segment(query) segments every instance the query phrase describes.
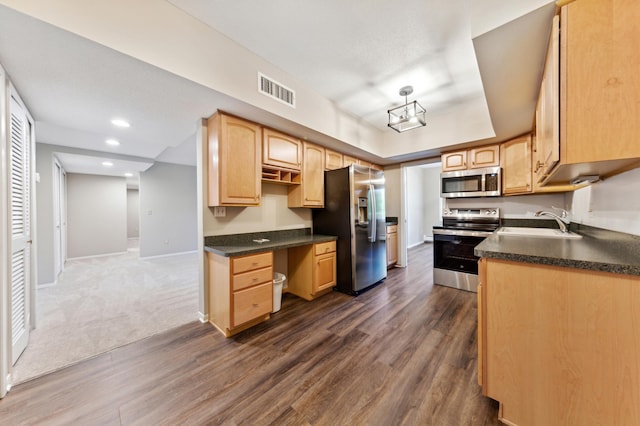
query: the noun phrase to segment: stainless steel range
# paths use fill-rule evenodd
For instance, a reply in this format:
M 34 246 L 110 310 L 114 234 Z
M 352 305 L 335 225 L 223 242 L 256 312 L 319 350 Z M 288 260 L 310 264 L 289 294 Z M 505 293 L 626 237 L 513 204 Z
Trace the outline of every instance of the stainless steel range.
M 433 226 L 434 246 L 434 283 L 477 293 L 478 277 L 478 257 L 474 255 L 474 248 L 500 226 L 500 213 L 498 208 L 465 208 L 463 209 L 444 209 L 443 214 L 443 221 L 442 226 Z

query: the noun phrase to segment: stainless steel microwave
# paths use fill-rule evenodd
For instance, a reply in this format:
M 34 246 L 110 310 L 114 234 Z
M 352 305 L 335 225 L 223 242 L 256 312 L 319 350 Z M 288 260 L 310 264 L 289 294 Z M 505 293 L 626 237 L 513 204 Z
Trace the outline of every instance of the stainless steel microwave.
M 489 168 L 483 168 L 441 173 L 441 197 L 448 198 L 479 197 L 501 196 L 501 171 L 500 167 L 491 167 Z

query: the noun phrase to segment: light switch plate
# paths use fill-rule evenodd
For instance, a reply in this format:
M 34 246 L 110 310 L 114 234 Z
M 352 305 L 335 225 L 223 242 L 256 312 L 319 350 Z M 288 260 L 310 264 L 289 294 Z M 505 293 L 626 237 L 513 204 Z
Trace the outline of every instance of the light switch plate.
M 225 217 L 226 215 L 226 207 L 214 207 L 214 217 Z

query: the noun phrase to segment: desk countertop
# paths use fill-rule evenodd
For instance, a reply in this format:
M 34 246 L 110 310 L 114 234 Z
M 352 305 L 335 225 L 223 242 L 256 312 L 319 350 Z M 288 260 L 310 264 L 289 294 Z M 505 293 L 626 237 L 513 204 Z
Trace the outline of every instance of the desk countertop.
M 266 251 L 277 250 L 304 245 L 320 243 L 337 240 L 336 236 L 312 234 L 309 228 L 304 229 L 258 232 L 253 233 L 225 235 L 205 237 L 205 251 L 227 257 L 244 255 Z

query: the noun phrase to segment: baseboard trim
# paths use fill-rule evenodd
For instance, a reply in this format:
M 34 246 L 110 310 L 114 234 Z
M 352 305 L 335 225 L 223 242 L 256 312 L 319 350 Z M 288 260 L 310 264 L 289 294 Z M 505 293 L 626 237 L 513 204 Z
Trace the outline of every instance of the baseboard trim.
M 45 283 L 36 285 L 36 290 L 52 287 L 57 285 L 57 280 L 56 280 L 53 282 L 49 283 Z
M 138 258 L 146 260 L 160 258 L 174 256 L 190 254 L 196 253 L 199 251 L 197 250 L 192 250 L 194 251 L 189 251 L 173 253 L 151 256 L 141 256 Z
M 118 255 L 127 254 L 128 252 L 129 251 L 124 251 L 122 252 L 114 252 L 110 253 L 102 254 L 87 256 L 75 257 L 71 258 L 67 258 L 67 261 L 74 260 L 80 260 L 87 259 L 104 257 Z
M 198 318 L 201 323 L 208 323 L 209 320 L 208 315 L 205 314 L 201 312 L 198 312 Z
M 407 247 L 408 249 L 419 246 L 420 245 L 424 244 L 424 241 L 420 241 L 420 242 L 412 244 Z

